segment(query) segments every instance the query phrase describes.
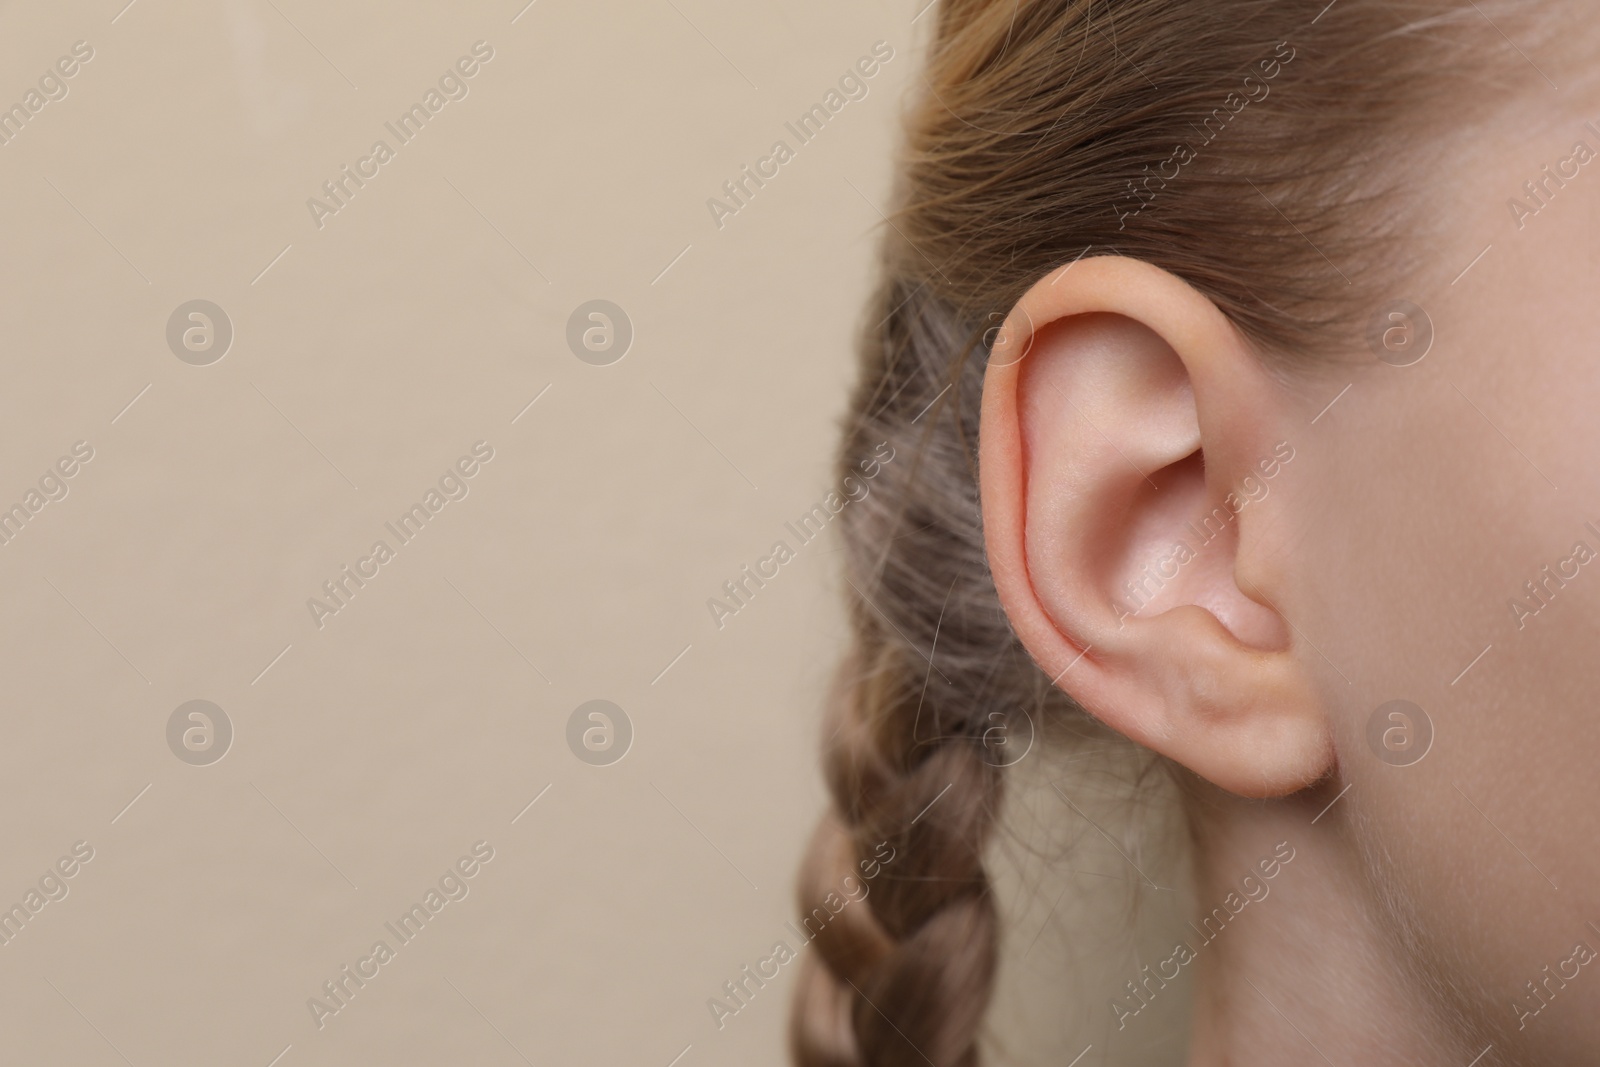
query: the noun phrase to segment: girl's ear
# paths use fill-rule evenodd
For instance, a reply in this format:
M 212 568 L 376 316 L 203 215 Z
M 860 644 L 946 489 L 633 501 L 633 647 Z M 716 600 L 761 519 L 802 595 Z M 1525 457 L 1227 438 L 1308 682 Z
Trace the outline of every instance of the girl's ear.
M 1283 548 L 1285 494 L 1272 492 L 1274 479 L 1292 478 L 1291 403 L 1248 345 L 1212 302 L 1179 279 L 1148 264 L 1118 257 L 1088 258 L 1042 279 L 1013 308 L 993 347 L 985 379 L 981 420 L 980 480 L 987 553 L 1000 599 L 1021 642 L 1058 685 L 1111 727 L 1229 791 L 1248 796 L 1283 795 L 1313 782 L 1333 765 L 1331 731 L 1294 632 L 1273 606 L 1290 558 Z

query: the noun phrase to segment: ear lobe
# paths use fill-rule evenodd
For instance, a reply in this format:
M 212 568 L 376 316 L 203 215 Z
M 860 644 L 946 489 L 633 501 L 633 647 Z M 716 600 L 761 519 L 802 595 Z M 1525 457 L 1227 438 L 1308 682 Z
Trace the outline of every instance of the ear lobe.
M 1038 282 L 1009 315 L 986 370 L 980 441 L 981 492 L 988 556 L 1001 601 L 1028 651 L 1077 701 L 1116 730 L 1231 792 L 1249 796 L 1283 795 L 1309 784 L 1331 768 L 1331 732 L 1285 621 L 1276 613 L 1262 561 L 1275 551 L 1266 538 L 1282 500 L 1270 491 L 1294 450 L 1277 432 L 1288 406 L 1248 345 L 1212 303 L 1172 274 L 1118 256 L 1083 260 Z

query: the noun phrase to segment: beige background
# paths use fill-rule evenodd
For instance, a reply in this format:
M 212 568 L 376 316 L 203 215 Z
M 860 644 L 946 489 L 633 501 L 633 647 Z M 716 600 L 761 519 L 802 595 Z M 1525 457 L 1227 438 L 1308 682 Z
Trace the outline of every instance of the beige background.
M 0 403 L 0 504 L 17 502 L 56 458 L 86 439 L 96 456 L 0 553 L 0 674 L 10 708 L 0 758 L 0 904 L 15 902 L 79 839 L 96 855 L 0 954 L 0 1061 L 91 1064 L 634 1063 L 655 1067 L 779 1062 L 791 972 L 718 1033 L 704 1002 L 783 934 L 800 846 L 823 803 L 814 758 L 819 700 L 840 643 L 834 533 L 811 545 L 719 633 L 704 602 L 825 490 L 902 91 L 914 81 L 918 3 L 677 0 L 321 4 L 290 0 L 69 0 L 0 11 L 0 103 L 18 100 L 79 39 L 96 55 L 0 154 L 8 227 L 0 284 L 6 384 Z M 319 1031 L 305 1003 L 479 839 L 496 855 L 429 927 Z M 720 231 L 704 204 L 881 39 L 896 59 Z M 480 39 L 495 58 L 321 230 L 304 203 Z M 479 439 L 496 458 L 322 630 L 304 603 L 375 540 Z M 564 742 L 568 714 L 593 697 L 620 704 L 636 730 L 631 752 L 609 768 L 584 765 Z M 226 758 L 205 768 L 179 762 L 164 736 L 173 709 L 195 697 L 217 702 L 237 731 Z M 593 297 L 624 307 L 637 335 L 620 363 L 590 367 L 566 349 L 567 316 Z M 220 363 L 186 366 L 166 348 L 167 316 L 194 297 L 225 308 L 237 335 Z M 1017 881 L 1016 901 L 1060 893 L 1043 867 Z M 1003 1004 L 1018 1019 L 1038 983 L 1018 982 Z

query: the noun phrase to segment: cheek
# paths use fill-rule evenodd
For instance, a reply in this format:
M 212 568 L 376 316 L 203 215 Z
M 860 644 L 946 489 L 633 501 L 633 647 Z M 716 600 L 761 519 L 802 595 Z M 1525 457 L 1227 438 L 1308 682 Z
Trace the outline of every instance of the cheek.
M 1472 975 L 1489 1017 L 1510 1016 L 1505 1005 L 1590 931 L 1564 901 L 1571 892 L 1600 883 L 1600 857 L 1591 845 L 1600 817 L 1600 715 L 1595 714 L 1593 651 L 1600 643 L 1600 560 L 1561 570 L 1578 540 L 1600 552 L 1600 488 L 1600 361 L 1593 352 L 1600 321 L 1593 294 L 1600 279 L 1592 238 L 1600 218 L 1600 169 L 1586 171 L 1519 232 L 1504 213 L 1505 196 L 1567 147 L 1547 139 L 1533 150 L 1512 149 L 1440 215 L 1460 221 L 1430 256 L 1439 268 L 1410 292 L 1430 312 L 1436 339 L 1429 356 L 1408 368 L 1387 367 L 1359 350 L 1340 371 L 1312 378 L 1323 404 L 1349 383 L 1351 390 L 1295 441 L 1297 456 L 1273 482 L 1273 506 L 1289 518 L 1272 536 L 1287 561 L 1282 610 L 1294 622 L 1300 659 L 1322 693 L 1350 792 L 1340 802 L 1361 843 L 1374 893 L 1394 931 L 1410 930 L 1432 966 Z M 1433 736 L 1425 757 L 1408 765 L 1385 753 L 1383 738 L 1392 729 Z M 1381 706 L 1398 699 L 1415 703 L 1427 719 L 1372 722 Z M 1595 1019 L 1565 1015 L 1549 1031 L 1600 1035 Z M 1490 243 L 1493 249 L 1452 284 Z

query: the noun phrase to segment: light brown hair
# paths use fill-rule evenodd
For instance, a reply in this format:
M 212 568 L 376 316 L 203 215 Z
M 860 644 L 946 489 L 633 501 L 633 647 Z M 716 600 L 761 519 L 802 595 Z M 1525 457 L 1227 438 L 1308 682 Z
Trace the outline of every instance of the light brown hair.
M 985 734 L 994 714 L 1048 716 L 1080 734 L 1101 730 L 1027 656 L 1009 629 L 987 570 L 978 496 L 976 436 L 986 348 L 1003 316 L 1037 279 L 1085 254 L 1144 259 L 1186 281 L 1214 302 L 1267 359 L 1283 369 L 1311 354 L 1362 351 L 1366 320 L 1413 275 L 1428 207 L 1414 192 L 1441 140 L 1433 133 L 1468 120 L 1467 108 L 1528 73 L 1487 16 L 1508 17 L 1494 5 L 1424 0 L 1118 0 L 940 0 L 922 84 L 908 112 L 890 223 L 882 239 L 881 282 L 866 311 L 860 367 L 838 459 L 845 472 L 885 440 L 898 451 L 867 497 L 842 516 L 853 645 L 826 728 L 823 768 L 834 806 L 814 835 L 798 885 L 802 914 L 886 839 L 897 853 L 869 897 L 823 930 L 805 960 L 792 1016 L 792 1056 L 803 1067 L 971 1066 L 996 969 L 997 915 L 983 860 L 999 811 L 1004 772 Z

